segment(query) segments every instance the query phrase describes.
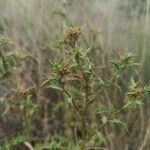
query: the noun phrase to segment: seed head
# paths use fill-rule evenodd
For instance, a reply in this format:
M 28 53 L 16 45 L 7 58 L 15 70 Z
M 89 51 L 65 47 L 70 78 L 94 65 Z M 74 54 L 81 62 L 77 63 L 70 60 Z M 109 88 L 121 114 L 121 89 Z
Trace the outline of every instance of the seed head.
M 78 39 L 81 33 L 81 28 L 79 27 L 70 27 L 70 29 L 69 27 L 65 33 L 65 38 L 67 39 L 68 43 L 68 44 L 72 45 L 75 44 L 75 43 Z

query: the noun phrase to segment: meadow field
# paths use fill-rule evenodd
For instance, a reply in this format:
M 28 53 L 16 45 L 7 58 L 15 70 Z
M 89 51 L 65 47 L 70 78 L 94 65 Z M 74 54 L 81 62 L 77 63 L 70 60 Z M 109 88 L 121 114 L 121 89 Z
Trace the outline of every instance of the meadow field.
M 0 0 L 0 150 L 150 150 L 150 46 L 150 0 Z

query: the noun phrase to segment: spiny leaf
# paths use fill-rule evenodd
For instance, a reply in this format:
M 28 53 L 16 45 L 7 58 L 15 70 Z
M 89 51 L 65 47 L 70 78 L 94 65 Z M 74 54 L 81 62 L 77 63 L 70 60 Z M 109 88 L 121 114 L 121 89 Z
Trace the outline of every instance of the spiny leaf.
M 150 86 L 146 87 L 147 86 L 144 87 L 142 92 L 145 94 L 149 94 L 150 92 Z
M 107 117 L 105 116 L 103 116 L 101 120 L 103 124 L 106 124 L 108 121 Z
M 72 105 L 72 97 L 68 97 L 67 100 L 70 105 Z
M 126 124 L 124 122 L 117 118 L 115 118 L 111 120 L 111 122 L 116 124 L 117 125 L 121 126 L 127 130 L 128 131 Z
M 96 113 L 115 113 L 116 109 L 112 107 L 109 107 L 105 106 L 101 108 L 100 108 L 98 112 Z
M 104 86 L 105 85 L 105 81 L 100 77 L 97 78 L 97 82 L 99 85 L 103 85 Z

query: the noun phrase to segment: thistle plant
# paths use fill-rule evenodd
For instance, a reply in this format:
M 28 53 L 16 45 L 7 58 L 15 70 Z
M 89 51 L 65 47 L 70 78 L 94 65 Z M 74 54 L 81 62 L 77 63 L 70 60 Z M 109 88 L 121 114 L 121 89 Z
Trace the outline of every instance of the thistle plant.
M 4 109 L 0 116 L 1 119 L 4 118 L 7 120 L 7 117 L 15 117 L 16 120 L 20 123 L 21 120 L 21 124 L 20 124 L 22 131 L 15 136 L 11 135 L 11 137 L 7 137 L 3 143 L 0 143 L 0 149 L 5 150 L 9 150 L 23 142 L 28 138 L 30 137 L 31 130 L 33 125 L 32 122 L 33 116 L 37 109 L 37 105 L 33 102 L 32 94 L 31 89 L 32 91 L 32 87 L 27 88 L 26 84 L 21 83 L 18 75 L 21 73 L 22 69 L 22 64 L 24 63 L 24 59 L 29 56 L 27 53 L 19 52 L 15 48 L 15 44 L 6 38 L 0 38 L 0 79 L 1 87 L 3 87 L 5 91 L 6 92 L 2 92 L 3 90 L 0 91 L 1 100 L 0 98 L 1 106 L 5 107 L 4 108 Z M 11 122 L 13 119 L 9 121 Z
M 142 87 L 138 80 L 136 83 L 132 77 L 131 81 L 127 86 L 127 90 L 124 95 L 124 100 L 122 108 L 116 108 L 113 104 L 110 106 L 101 100 L 105 93 L 109 91 L 108 89 L 115 85 L 121 90 L 123 89 L 116 82 L 125 71 L 140 64 L 135 63 L 134 60 L 135 55 L 126 52 L 123 56 L 119 56 L 111 62 L 112 64 L 111 79 L 102 79 L 102 77 L 96 73 L 95 67 L 89 57 L 92 47 L 88 48 L 82 47 L 77 44 L 81 34 L 82 34 L 82 29 L 79 27 L 72 27 L 66 29 L 64 36 L 64 40 L 61 43 L 62 48 L 65 48 L 66 55 L 66 59 L 54 63 L 50 61 L 52 68 L 52 72 L 51 74 L 44 83 L 45 84 L 54 89 L 61 91 L 64 95 L 65 103 L 68 103 L 69 108 L 64 108 L 71 112 L 71 116 L 72 118 L 70 122 L 69 121 L 70 127 L 73 123 L 73 128 L 77 128 L 76 133 L 72 133 L 72 137 L 75 137 L 75 144 L 79 144 L 81 150 L 87 146 L 94 146 L 101 143 L 102 139 L 103 129 L 104 128 L 112 123 L 123 127 L 128 131 L 126 124 L 119 118 L 119 114 L 126 109 L 131 108 L 138 108 L 142 103 L 142 97 L 149 93 L 150 93 L 150 87 L 143 86 Z M 98 123 L 94 124 L 92 118 L 93 111 L 96 117 L 98 114 Z M 92 105 L 99 103 L 97 107 L 102 106 L 99 108 L 95 108 L 94 111 Z

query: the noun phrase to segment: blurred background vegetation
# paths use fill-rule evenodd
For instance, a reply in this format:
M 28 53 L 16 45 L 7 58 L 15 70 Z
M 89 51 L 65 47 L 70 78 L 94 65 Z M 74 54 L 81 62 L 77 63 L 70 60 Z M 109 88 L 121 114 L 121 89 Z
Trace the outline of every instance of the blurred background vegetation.
M 48 60 L 53 61 L 65 59 L 66 55 L 62 49 L 57 44 L 62 41 L 64 28 L 70 25 L 81 26 L 83 30 L 83 34 L 77 44 L 87 48 L 92 46 L 92 50 L 90 54 L 91 61 L 98 67 L 97 72 L 102 77 L 109 76 L 109 61 L 118 53 L 131 52 L 136 54 L 136 60 L 141 63 L 140 67 L 134 73 L 130 71 L 124 75 L 120 81 L 120 84 L 123 88 L 128 78 L 133 74 L 147 85 L 149 84 L 150 76 L 150 26 L 150 0 L 17 0 L 0 0 L 0 76 L 1 74 L 0 83 L 0 146 L 5 144 L 4 149 L 21 150 L 27 149 L 29 143 L 24 146 L 14 143 L 21 143 L 29 140 L 35 148 L 40 150 L 48 149 L 64 149 L 59 147 L 60 141 L 68 142 L 66 137 L 61 137 L 63 130 L 67 128 L 64 119 L 65 113 L 62 93 L 57 93 L 56 90 L 42 86 L 46 75 L 51 73 L 50 65 Z M 116 133 L 113 134 L 111 129 L 106 128 L 104 132 L 108 139 L 101 146 L 111 150 L 149 150 L 150 148 L 150 113 L 149 106 L 150 108 L 149 94 L 145 99 L 144 103 L 137 112 L 130 112 L 123 116 L 127 121 L 130 133 L 123 132 L 117 129 L 112 130 Z M 117 95 L 114 99 L 117 106 L 122 105 L 121 96 Z M 68 145 L 68 149 L 73 149 L 73 146 Z M 111 98 L 110 94 L 107 99 Z M 61 139 L 54 139 L 59 137 Z M 28 113 L 24 112 L 25 109 Z

